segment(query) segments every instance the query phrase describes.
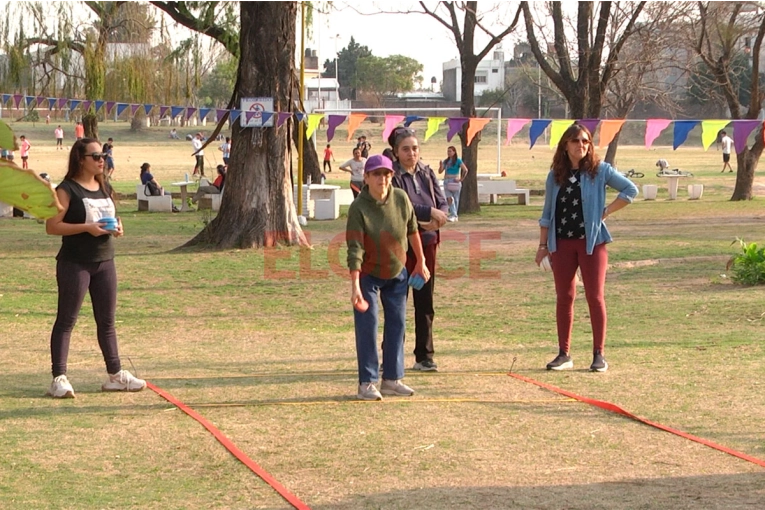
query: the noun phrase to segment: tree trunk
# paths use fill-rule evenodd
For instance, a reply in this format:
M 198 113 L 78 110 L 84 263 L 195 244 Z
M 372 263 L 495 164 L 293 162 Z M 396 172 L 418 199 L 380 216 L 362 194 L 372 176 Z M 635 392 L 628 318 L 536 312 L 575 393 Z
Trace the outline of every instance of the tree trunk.
M 281 128 L 243 128 L 236 122 L 232 128 L 232 154 L 219 214 L 204 230 L 185 246 L 204 244 L 221 249 L 272 246 L 280 242 L 287 244 L 307 244 L 298 220 L 294 204 L 288 152 L 289 144 L 287 122 Z M 235 91 L 236 101 L 243 97 L 273 97 L 275 111 L 287 111 L 291 109 L 292 76 L 294 71 L 295 37 L 297 2 L 240 2 L 241 25 L 238 87 Z
M 84 130 L 84 137 L 89 138 L 98 139 L 98 122 L 97 115 L 88 112 L 82 116 L 82 122 Z
M 478 63 L 478 59 L 474 53 L 474 19 L 468 11 L 465 18 L 465 31 L 461 59 L 462 72 L 461 87 L 461 113 L 463 117 L 471 118 L 476 116 L 475 103 L 475 74 Z M 462 184 L 462 189 L 458 214 L 480 212 L 481 208 L 478 199 L 478 186 L 477 182 L 478 166 L 478 150 L 481 137 L 480 132 L 474 137 L 470 146 L 466 145 L 467 139 L 467 122 L 459 134 L 461 141 L 462 159 L 468 170 L 468 174 Z
M 737 154 L 737 167 L 736 180 L 733 194 L 730 200 L 732 201 L 751 200 L 753 197 L 752 193 L 754 174 L 765 145 L 763 141 L 762 133 L 758 131 L 758 133 L 755 137 L 756 141 L 753 146 Z

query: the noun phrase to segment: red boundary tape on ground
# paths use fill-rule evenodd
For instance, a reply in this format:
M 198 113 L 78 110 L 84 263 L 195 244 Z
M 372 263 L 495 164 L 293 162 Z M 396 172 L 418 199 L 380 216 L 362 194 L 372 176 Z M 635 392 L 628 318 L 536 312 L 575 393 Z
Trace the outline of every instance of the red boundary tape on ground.
M 290 492 L 244 453 L 240 450 L 218 429 L 202 416 L 167 392 L 147 381 L 147 387 L 197 421 L 210 432 L 227 450 L 252 471 L 275 490 L 289 503 L 295 508 L 299 510 L 309 510 L 311 509 L 296 496 Z
M 508 373 L 509 376 L 522 381 L 530 383 L 551 391 L 577 400 L 608 411 L 622 415 L 642 423 L 704 445 L 733 456 L 760 466 L 765 468 L 765 461 L 759 459 L 715 443 L 711 441 L 642 418 L 635 415 L 614 404 L 584 397 L 560 388 L 513 373 Z

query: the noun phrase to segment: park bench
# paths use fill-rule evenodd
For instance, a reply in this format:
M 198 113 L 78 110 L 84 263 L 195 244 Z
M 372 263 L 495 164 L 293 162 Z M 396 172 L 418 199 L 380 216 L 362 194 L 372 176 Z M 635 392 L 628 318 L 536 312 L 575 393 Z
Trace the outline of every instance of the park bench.
M 215 212 L 219 211 L 222 197 L 222 189 L 220 193 L 216 194 L 212 194 L 208 193 L 204 195 L 199 199 L 198 204 L 198 210 L 210 209 Z M 202 177 L 199 182 L 199 186 L 207 186 L 211 185 L 208 179 Z
M 478 188 L 479 203 L 485 203 L 496 204 L 499 196 L 504 195 L 511 195 L 517 197 L 519 205 L 529 205 L 530 201 L 530 189 L 517 188 L 515 180 L 493 180 L 483 179 L 479 175 Z
M 142 184 L 136 184 L 136 195 L 138 202 L 138 211 L 161 212 L 172 212 L 172 198 L 170 195 L 156 196 L 145 195 L 145 190 L 146 186 Z

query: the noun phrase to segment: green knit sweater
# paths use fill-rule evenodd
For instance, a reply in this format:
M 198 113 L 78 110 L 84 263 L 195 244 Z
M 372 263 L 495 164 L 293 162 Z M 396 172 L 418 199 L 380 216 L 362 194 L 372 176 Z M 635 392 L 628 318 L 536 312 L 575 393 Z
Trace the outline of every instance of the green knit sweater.
M 350 271 L 359 270 L 363 273 L 383 279 L 395 278 L 405 266 L 408 245 L 408 236 L 418 231 L 417 223 L 411 203 L 407 195 L 403 190 L 391 187 L 384 203 L 378 203 L 370 194 L 366 186 L 349 207 L 346 231 L 346 240 L 348 248 L 347 261 Z

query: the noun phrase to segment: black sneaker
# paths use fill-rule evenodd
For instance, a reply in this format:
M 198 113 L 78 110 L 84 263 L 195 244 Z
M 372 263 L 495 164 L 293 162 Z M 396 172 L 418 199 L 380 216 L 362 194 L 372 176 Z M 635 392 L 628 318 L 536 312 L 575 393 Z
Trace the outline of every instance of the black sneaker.
M 547 370 L 559 370 L 569 369 L 573 368 L 573 363 L 572 359 L 569 355 L 563 354 L 559 354 L 556 358 L 546 365 Z
M 424 372 L 435 371 L 438 369 L 437 365 L 434 361 L 426 359 L 420 362 L 416 362 L 413 367 L 413 370 L 424 371 Z
M 593 357 L 593 361 L 590 367 L 590 371 L 595 372 L 606 372 L 608 368 L 608 364 L 605 359 L 601 352 L 595 352 Z

